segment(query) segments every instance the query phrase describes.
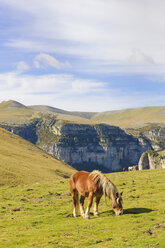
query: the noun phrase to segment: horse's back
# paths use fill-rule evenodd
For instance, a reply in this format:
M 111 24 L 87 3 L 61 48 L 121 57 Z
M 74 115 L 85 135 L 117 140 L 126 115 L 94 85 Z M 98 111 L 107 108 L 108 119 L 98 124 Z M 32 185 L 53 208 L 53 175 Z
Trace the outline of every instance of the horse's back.
M 77 190 L 80 194 L 85 195 L 87 195 L 92 188 L 94 191 L 94 187 L 95 185 L 89 176 L 90 173 L 85 171 L 78 171 L 74 173 L 70 178 L 70 185 L 71 193 L 73 190 Z
M 89 172 L 83 171 L 79 171 L 75 172 L 75 173 L 71 175 L 70 180 L 70 186 L 71 184 L 73 188 L 75 188 L 77 184 L 77 183 L 81 183 L 86 182 L 89 175 Z

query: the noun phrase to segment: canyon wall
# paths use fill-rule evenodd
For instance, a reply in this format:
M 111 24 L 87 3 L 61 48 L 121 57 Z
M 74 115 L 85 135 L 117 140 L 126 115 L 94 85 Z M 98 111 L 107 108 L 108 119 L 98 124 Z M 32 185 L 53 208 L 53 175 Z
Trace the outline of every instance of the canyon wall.
M 140 157 L 143 152 L 152 148 L 149 142 L 142 137 L 138 139 L 128 134 L 123 130 L 118 127 L 101 124 L 97 125 L 69 124 L 63 123 L 50 119 L 42 119 L 28 125 L 18 126 L 6 126 L 6 129 L 18 135 L 35 144 L 53 156 L 69 164 L 79 170 L 86 170 L 90 171 L 94 169 L 98 169 L 104 172 L 121 171 L 123 167 L 127 167 L 138 163 Z

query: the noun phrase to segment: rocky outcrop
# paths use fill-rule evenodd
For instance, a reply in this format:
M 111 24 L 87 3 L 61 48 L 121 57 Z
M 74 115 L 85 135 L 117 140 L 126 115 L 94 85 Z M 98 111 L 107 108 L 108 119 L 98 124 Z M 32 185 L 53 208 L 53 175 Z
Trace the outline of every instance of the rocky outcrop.
M 153 151 L 147 151 L 143 153 L 140 158 L 138 165 L 139 170 L 152 169 L 156 169 L 165 168 L 165 159 L 161 158 L 161 157 L 157 152 Z

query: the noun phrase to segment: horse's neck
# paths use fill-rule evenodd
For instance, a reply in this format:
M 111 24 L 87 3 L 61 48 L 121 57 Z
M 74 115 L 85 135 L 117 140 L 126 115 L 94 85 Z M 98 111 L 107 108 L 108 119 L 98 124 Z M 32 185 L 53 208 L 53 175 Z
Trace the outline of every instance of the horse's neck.
M 108 190 L 107 194 L 108 192 L 107 196 L 112 200 L 114 200 L 116 196 L 116 194 L 118 191 L 115 185 L 109 180 L 108 183 L 109 184 L 108 186 Z
M 104 194 L 110 198 L 112 201 L 115 198 L 116 194 L 118 191 L 115 185 L 103 174 L 99 171 L 95 170 L 89 174 L 93 177 L 95 183 L 97 183 L 98 187 L 102 189 Z

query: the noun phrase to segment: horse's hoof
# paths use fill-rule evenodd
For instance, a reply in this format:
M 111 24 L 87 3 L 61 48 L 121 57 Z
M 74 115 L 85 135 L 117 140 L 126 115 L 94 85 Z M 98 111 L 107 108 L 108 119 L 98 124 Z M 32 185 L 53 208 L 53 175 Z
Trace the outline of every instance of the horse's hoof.
M 99 213 L 94 213 L 95 218 L 96 217 L 99 217 Z
M 73 217 L 78 217 L 78 214 L 77 213 L 73 213 Z
M 82 217 L 85 218 L 85 214 L 81 214 Z
M 84 218 L 84 219 L 89 220 L 90 219 L 89 215 L 85 215 Z

